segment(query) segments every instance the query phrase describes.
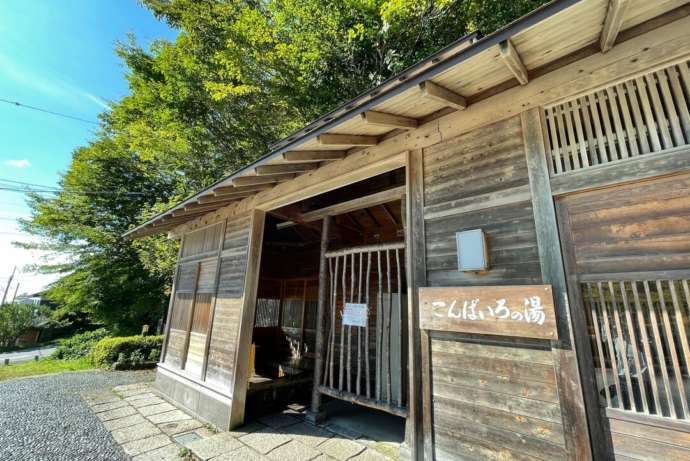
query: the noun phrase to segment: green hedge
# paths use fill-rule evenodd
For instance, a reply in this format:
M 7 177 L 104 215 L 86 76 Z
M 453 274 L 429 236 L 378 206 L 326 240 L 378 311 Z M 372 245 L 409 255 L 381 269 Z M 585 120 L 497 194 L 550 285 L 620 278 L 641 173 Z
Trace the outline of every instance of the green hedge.
M 115 337 L 102 339 L 95 345 L 92 351 L 91 356 L 93 363 L 98 366 L 109 366 L 115 363 L 123 363 L 140 364 L 146 362 L 158 362 L 163 341 L 163 336 L 131 336 L 129 337 Z
M 60 359 L 76 359 L 88 356 L 96 343 L 109 336 L 108 330 L 101 328 L 96 330 L 77 334 L 69 338 L 58 340 L 58 346 L 52 355 L 53 358 Z

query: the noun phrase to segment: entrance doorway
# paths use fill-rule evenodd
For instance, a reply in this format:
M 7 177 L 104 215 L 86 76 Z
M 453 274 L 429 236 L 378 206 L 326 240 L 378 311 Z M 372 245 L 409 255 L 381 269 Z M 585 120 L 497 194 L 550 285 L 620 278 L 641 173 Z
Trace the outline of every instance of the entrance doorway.
M 589 364 L 583 365 L 584 373 L 591 373 L 596 392 L 611 459 L 664 460 L 690 459 L 690 378 L 687 370 L 690 365 L 690 224 L 690 176 L 683 175 L 577 194 L 560 199 L 557 204 L 571 299 L 574 309 L 582 309 L 587 324 L 577 326 L 589 340 L 588 351 Z
M 407 416 L 407 315 L 404 219 L 404 169 L 398 169 L 267 213 L 258 286 L 246 413 L 255 415 L 277 409 L 289 403 L 300 402 L 307 404 L 314 388 L 327 400 L 335 399 L 402 417 Z M 320 251 L 325 218 L 329 220 L 326 251 Z M 314 383 L 313 378 L 320 352 L 320 382 Z M 319 290 L 324 292 L 324 305 L 319 309 Z M 317 352 L 317 344 L 322 344 L 322 350 Z

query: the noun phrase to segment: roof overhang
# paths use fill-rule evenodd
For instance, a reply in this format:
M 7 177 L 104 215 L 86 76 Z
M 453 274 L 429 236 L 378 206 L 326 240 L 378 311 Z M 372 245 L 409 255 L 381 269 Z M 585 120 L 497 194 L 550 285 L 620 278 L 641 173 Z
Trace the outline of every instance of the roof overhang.
M 553 70 L 555 62 L 572 60 L 582 57 L 583 50 L 593 53 L 607 50 L 615 42 L 617 34 L 684 5 L 686 1 L 649 2 L 645 0 L 630 0 L 626 2 L 602 0 L 559 0 L 545 5 L 488 36 L 479 39 L 475 33 L 464 37 L 371 90 L 355 98 L 273 145 L 270 152 L 252 163 L 182 201 L 127 232 L 125 237 L 136 238 L 170 230 L 186 222 L 299 176 L 405 131 L 412 130 L 451 112 L 464 109 L 473 103 L 492 96 L 515 86 L 528 84 L 530 78 Z

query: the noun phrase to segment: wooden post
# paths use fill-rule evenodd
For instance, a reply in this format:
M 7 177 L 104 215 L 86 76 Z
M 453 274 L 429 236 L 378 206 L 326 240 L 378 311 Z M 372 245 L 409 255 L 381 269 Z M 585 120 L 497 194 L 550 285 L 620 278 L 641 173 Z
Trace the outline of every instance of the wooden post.
M 565 271 L 547 164 L 544 134 L 542 128 L 542 109 L 534 108 L 524 112 L 521 116 L 537 241 L 543 282 L 552 285 L 560 340 L 551 342 L 563 421 L 566 448 L 569 460 L 585 460 L 606 458 L 596 388 L 593 382 L 593 375 L 589 377 L 580 374 L 583 360 L 587 359 L 589 346 L 583 309 L 570 309 Z
M 172 315 L 172 312 L 174 305 L 176 287 L 179 275 L 180 261 L 181 258 L 185 240 L 184 235 L 181 239 L 178 251 L 176 268 L 171 289 L 169 302 L 164 329 L 165 330 L 165 334 L 160 356 L 160 363 L 164 363 L 166 356 L 169 338 Z
M 433 459 L 433 435 L 431 429 L 430 364 L 428 359 L 430 346 L 428 334 L 419 329 L 419 302 L 417 294 L 418 287 L 426 285 L 426 259 L 423 208 L 423 153 L 421 149 L 409 151 L 407 157 L 406 180 L 406 213 L 404 218 L 406 222 L 406 262 L 408 298 L 408 383 L 409 395 L 408 399 L 409 415 L 407 420 L 406 437 L 412 460 Z
M 315 362 L 311 409 L 307 416 L 310 421 L 316 423 L 323 421 L 326 415 L 321 411 L 321 394 L 318 388 L 322 381 L 322 377 L 324 362 L 324 325 L 327 297 L 327 269 L 326 252 L 328 248 L 329 234 L 332 217 L 327 215 L 323 220 L 320 252 L 319 281 L 316 330 L 315 353 Z M 335 309 L 335 302 L 332 308 Z
M 237 341 L 237 348 L 234 359 L 232 390 L 232 399 L 230 419 L 230 429 L 239 426 L 244 422 L 245 403 L 249 377 L 249 361 L 255 316 L 257 295 L 265 220 L 265 212 L 261 210 L 254 210 L 251 218 L 247 256 L 247 262 L 242 301 L 242 311 L 240 319 L 239 335 Z

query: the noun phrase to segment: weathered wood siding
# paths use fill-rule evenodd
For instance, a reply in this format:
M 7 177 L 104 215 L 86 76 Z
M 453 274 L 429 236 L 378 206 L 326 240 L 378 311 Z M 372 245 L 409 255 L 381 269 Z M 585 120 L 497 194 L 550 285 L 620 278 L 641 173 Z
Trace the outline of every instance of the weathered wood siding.
M 249 228 L 249 215 L 235 218 L 227 222 L 220 262 L 219 280 L 216 296 L 216 302 L 208 354 L 208 362 L 206 374 L 206 381 L 214 386 L 229 392 L 232 384 L 234 362 L 242 305 L 244 282 L 246 272 Z
M 520 119 L 515 116 L 424 149 L 424 205 L 427 278 L 429 286 L 463 286 L 541 284 L 542 281 Z M 565 441 L 552 352 L 548 341 L 501 338 L 431 331 L 430 372 L 435 457 L 439 460 L 463 459 L 484 460 L 548 460 L 565 458 Z M 488 241 L 490 269 L 480 273 L 460 272 L 457 268 L 456 231 L 484 229 Z

